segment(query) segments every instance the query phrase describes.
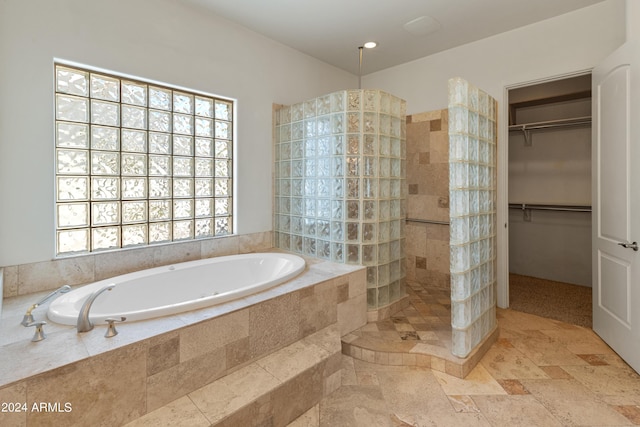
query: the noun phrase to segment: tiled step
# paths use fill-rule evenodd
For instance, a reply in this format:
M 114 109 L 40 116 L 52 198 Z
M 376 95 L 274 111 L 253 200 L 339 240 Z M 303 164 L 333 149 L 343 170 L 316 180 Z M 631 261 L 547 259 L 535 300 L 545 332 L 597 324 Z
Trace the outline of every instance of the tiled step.
M 341 386 L 341 358 L 340 335 L 336 324 L 322 330 L 241 368 L 232 373 L 188 394 L 188 398 L 181 398 L 128 424 L 129 427 L 169 425 L 174 426 L 244 426 L 267 425 L 276 427 L 285 426 L 316 405 L 324 397 Z
M 373 336 L 361 333 L 367 330 L 366 326 L 342 337 L 342 353 L 356 359 L 372 363 L 387 365 L 427 367 L 463 379 L 478 363 L 498 337 L 499 331 L 497 327 L 465 358 L 455 357 L 444 341 L 438 341 L 438 345 L 419 340 L 399 340 L 385 339 L 385 335 Z

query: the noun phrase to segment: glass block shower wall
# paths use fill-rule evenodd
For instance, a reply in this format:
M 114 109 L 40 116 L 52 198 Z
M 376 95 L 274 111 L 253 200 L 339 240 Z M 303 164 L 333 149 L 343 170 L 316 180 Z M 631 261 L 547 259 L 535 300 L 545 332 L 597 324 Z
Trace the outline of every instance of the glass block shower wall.
M 404 220 L 406 215 L 406 147 L 406 104 L 404 100 L 377 90 L 351 90 L 337 92 L 282 108 L 276 113 L 275 158 L 275 205 L 274 226 L 276 247 L 340 263 L 367 265 L 368 293 L 367 297 L 369 310 L 380 308 L 398 300 L 405 294 Z
M 462 79 L 457 78 L 449 80 L 450 196 L 450 256 L 452 316 L 452 354 L 465 358 L 496 326 L 496 159 L 496 100 Z

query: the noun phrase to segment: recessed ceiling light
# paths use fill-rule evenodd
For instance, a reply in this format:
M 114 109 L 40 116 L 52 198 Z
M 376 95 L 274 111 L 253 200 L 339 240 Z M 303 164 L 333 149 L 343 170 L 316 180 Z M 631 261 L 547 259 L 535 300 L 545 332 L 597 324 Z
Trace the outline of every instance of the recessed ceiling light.
M 377 46 L 377 43 L 372 41 L 371 42 L 367 42 L 363 45 L 364 47 L 369 49 L 374 48 Z

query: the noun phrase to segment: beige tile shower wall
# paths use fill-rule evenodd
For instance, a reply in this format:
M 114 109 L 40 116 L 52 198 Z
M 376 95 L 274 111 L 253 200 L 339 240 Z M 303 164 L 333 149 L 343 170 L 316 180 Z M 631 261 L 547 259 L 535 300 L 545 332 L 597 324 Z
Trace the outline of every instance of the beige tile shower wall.
M 407 172 L 408 194 L 408 218 L 413 219 L 449 222 L 449 168 L 448 109 L 443 109 L 425 113 L 415 114 L 407 117 Z M 450 289 L 449 235 L 449 225 L 427 224 L 408 221 L 406 226 L 407 246 L 407 279 L 430 286 Z
M 261 251 L 272 248 L 272 231 L 232 236 L 145 247 L 73 257 L 56 259 L 48 261 L 4 267 L 0 269 L 4 280 L 3 299 L 57 288 L 65 284 L 74 285 L 85 284 L 119 275 L 178 262 Z

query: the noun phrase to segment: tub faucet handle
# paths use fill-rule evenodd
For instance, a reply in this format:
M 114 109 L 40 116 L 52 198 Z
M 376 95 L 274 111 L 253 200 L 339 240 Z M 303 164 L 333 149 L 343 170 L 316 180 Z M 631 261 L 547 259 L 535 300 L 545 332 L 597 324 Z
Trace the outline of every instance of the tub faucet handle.
M 46 334 L 44 333 L 43 326 L 48 322 L 44 321 L 37 321 L 39 322 L 34 322 L 27 325 L 25 326 L 30 327 L 35 327 L 35 332 L 33 338 L 30 340 L 33 342 L 38 342 L 43 340 L 46 338 Z
M 115 327 L 115 322 L 124 322 L 126 319 L 126 317 L 120 317 L 120 319 L 112 318 L 108 318 L 104 320 L 108 323 L 108 327 L 106 332 L 104 336 L 107 338 L 110 338 L 115 336 L 119 333 L 118 332 Z

